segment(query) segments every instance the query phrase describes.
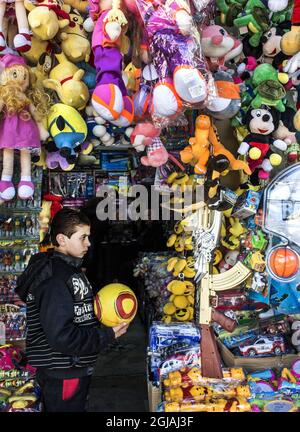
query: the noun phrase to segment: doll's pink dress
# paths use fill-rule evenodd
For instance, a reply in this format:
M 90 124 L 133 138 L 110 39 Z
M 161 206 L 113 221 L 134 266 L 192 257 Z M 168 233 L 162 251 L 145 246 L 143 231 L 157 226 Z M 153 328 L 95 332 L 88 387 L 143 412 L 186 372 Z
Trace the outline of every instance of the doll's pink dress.
M 0 149 L 8 148 L 9 149 L 31 149 L 40 148 L 41 145 L 40 140 L 39 131 L 36 123 L 32 117 L 27 120 L 23 120 L 17 113 L 11 116 L 5 115 L 0 123 Z

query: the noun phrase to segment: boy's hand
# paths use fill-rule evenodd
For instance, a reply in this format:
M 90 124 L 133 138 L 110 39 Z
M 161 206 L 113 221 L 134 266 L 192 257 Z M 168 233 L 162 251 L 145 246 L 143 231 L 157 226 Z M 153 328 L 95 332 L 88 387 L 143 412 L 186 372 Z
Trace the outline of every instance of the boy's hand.
M 124 334 L 127 330 L 129 325 L 129 323 L 123 323 L 118 325 L 114 327 L 113 328 L 113 329 L 115 333 L 115 338 L 117 338 Z

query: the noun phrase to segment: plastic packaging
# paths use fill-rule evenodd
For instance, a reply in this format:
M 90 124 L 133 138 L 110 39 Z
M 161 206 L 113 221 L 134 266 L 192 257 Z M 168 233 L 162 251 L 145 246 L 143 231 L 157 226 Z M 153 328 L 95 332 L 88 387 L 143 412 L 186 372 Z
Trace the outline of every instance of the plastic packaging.
M 236 397 L 234 398 L 209 398 L 203 401 L 197 402 L 173 402 L 169 403 L 167 402 L 163 404 L 163 408 L 165 412 L 251 412 L 251 407 L 249 403 L 246 398 L 240 397 Z
M 242 368 L 222 368 L 223 376 L 223 380 L 212 378 L 203 377 L 201 371 L 201 367 L 193 367 L 191 368 L 185 368 L 168 374 L 163 381 L 164 386 L 169 387 L 181 385 L 201 385 L 212 384 L 222 382 L 227 384 L 230 383 L 234 383 L 236 384 L 244 381 L 246 378 Z
M 164 126 L 168 124 L 170 120 L 176 118 L 185 107 L 201 108 L 205 105 L 208 94 L 208 83 L 211 78 L 205 67 L 205 62 L 201 52 L 200 35 L 193 21 L 189 0 L 158 0 L 154 2 L 147 0 L 137 0 L 138 10 L 143 21 L 148 40 L 150 53 L 152 58 L 152 66 L 156 72 L 158 80 L 153 89 L 152 98 L 152 116 L 155 123 Z

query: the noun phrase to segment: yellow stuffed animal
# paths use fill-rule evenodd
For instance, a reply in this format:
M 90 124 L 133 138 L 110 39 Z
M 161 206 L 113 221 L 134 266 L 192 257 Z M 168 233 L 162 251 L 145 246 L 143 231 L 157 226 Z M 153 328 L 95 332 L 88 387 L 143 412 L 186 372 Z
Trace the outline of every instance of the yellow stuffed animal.
M 36 7 L 32 2 L 28 0 L 24 0 L 25 7 L 29 12 L 28 17 L 28 21 L 33 34 L 37 39 L 44 41 L 48 41 L 54 38 L 60 29 L 65 28 L 69 23 L 69 17 L 67 13 L 59 5 L 55 0 L 46 0 L 39 2 Z
M 76 9 L 80 12 L 86 14 L 88 13 L 88 8 L 89 4 L 88 0 L 64 0 L 64 4 L 66 5 L 70 5 L 72 7 Z
M 40 238 L 40 244 L 44 239 L 47 233 L 49 228 L 49 224 L 51 216 L 51 211 L 52 201 L 42 200 L 42 209 L 40 213 L 38 218 L 40 226 L 39 234 Z
M 81 81 L 84 74 L 84 70 L 80 69 L 67 59 L 66 55 L 63 52 L 59 54 L 55 54 L 56 58 L 60 63 L 52 69 L 49 75 L 49 79 L 45 79 L 43 82 L 44 87 L 51 89 L 56 91 L 62 103 L 63 103 L 79 110 L 84 109 L 89 99 L 89 91 L 85 83 Z
M 90 43 L 87 37 L 87 32 L 84 30 L 83 25 L 84 20 L 83 19 L 79 12 L 69 6 L 69 8 L 70 24 L 62 30 L 59 34 L 59 38 L 62 42 L 61 43 L 61 47 L 67 58 L 71 61 L 75 63 L 82 61 L 88 62 L 90 57 L 91 49 Z M 66 4 L 65 9 L 68 7 Z
M 31 64 L 32 65 L 37 65 L 40 57 L 43 53 L 47 52 L 48 47 L 49 43 L 48 41 L 43 41 L 38 39 L 34 36 L 32 36 L 31 41 L 31 47 L 29 51 L 22 53 L 22 56 L 26 59 L 27 63 Z
M 193 319 L 194 311 L 194 299 L 195 287 L 193 283 L 189 281 L 172 280 L 167 286 L 168 291 L 170 291 L 171 295 L 168 301 L 163 308 L 164 316 L 162 319 L 165 323 L 169 323 L 173 321 L 189 321 Z

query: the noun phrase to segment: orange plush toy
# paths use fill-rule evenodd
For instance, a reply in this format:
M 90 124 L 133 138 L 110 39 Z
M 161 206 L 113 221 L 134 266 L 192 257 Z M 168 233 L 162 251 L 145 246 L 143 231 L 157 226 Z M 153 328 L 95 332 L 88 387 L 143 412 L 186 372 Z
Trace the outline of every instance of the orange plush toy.
M 212 155 L 216 156 L 218 155 L 222 155 L 228 158 L 230 164 L 229 168 L 232 170 L 239 170 L 241 169 L 250 176 L 251 172 L 247 163 L 236 159 L 221 143 L 216 130 L 209 116 L 205 115 L 199 115 L 196 120 L 195 136 L 189 139 L 189 146 L 185 147 L 180 153 L 180 156 L 183 163 L 190 163 L 194 165 L 194 172 L 197 174 L 205 174 L 207 170 L 206 165 L 211 154 Z

